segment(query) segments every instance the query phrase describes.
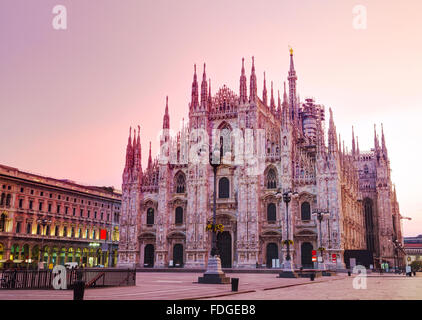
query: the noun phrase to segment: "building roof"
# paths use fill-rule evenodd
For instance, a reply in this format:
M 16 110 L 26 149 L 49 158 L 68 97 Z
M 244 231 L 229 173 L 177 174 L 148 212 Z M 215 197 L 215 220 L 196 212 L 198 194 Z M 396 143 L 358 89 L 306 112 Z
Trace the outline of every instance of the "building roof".
M 88 193 L 94 196 L 99 196 L 108 198 L 112 198 L 116 200 L 120 200 L 122 193 L 120 190 L 114 189 L 114 187 L 96 186 L 84 185 L 73 181 L 68 179 L 58 179 L 42 175 L 24 171 L 22 171 L 16 168 L 0 164 L 0 176 L 5 176 L 13 178 L 20 180 L 27 180 L 25 181 L 41 184 L 58 188 L 62 188 L 78 192 Z

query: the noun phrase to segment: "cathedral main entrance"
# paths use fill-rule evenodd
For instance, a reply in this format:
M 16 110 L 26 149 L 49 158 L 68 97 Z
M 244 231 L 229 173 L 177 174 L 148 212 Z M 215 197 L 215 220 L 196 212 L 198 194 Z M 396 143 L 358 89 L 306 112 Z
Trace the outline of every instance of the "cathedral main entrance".
M 267 268 L 272 268 L 272 260 L 274 259 L 278 259 L 278 247 L 276 243 L 270 243 L 267 245 L 266 254 L 266 264 Z
M 223 268 L 231 268 L 232 266 L 232 241 L 230 232 L 225 231 L 221 233 L 218 233 L 217 238 L 217 247 L 219 251 L 221 262 L 222 269 Z
M 312 244 L 308 242 L 304 242 L 301 246 L 301 263 L 303 268 L 313 268 L 312 256 L 312 252 L 313 248 Z
M 152 244 L 148 244 L 145 246 L 144 255 L 144 267 L 153 267 L 154 265 L 154 247 Z

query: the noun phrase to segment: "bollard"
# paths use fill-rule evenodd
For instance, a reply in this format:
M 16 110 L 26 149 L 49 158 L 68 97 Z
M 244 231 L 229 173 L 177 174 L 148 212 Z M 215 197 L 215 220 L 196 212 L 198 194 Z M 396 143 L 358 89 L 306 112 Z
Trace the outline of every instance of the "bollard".
M 232 291 L 238 291 L 239 278 L 231 278 Z
M 314 281 L 315 277 L 315 273 L 311 273 L 310 276 L 310 280 L 313 281 Z
M 73 300 L 83 300 L 85 286 L 85 282 L 82 279 L 82 272 L 78 271 L 77 272 L 77 282 L 76 280 L 73 286 L 74 294 Z
M 348 272 L 348 276 L 351 276 L 351 272 L 349 270 Z

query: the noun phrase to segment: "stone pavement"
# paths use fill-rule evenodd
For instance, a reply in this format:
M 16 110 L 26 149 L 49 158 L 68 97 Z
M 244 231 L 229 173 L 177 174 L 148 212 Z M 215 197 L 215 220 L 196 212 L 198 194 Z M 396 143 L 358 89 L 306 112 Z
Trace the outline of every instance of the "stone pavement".
M 192 299 L 245 299 L 249 300 L 264 299 L 394 299 L 422 299 L 422 274 L 417 277 L 409 277 L 389 275 L 380 276 L 376 274 L 368 276 L 367 290 L 357 290 L 352 287 L 353 276 L 349 277 L 345 274 L 329 277 L 319 277 L 312 281 L 307 278 L 291 279 L 277 278 L 277 274 L 230 273 L 227 276 L 239 278 L 239 292 L 231 292 L 231 285 L 197 284 L 198 278 L 203 273 L 151 272 L 138 272 L 137 277 L 137 285 L 133 287 L 120 287 L 89 289 L 85 291 L 85 300 L 165 300 Z M 0 290 L 0 300 L 73 300 L 73 291 L 69 290 Z
M 240 294 L 233 296 L 217 297 L 212 299 L 219 300 L 219 299 L 230 300 L 236 299 L 245 300 L 422 300 L 422 274 L 418 273 L 416 277 L 406 277 L 403 275 L 382 275 L 376 274 L 368 275 L 366 285 L 366 289 L 353 289 L 353 283 L 354 279 L 358 280 L 355 276 L 338 279 L 305 285 L 286 288 L 267 290 L 256 290 L 250 293 Z

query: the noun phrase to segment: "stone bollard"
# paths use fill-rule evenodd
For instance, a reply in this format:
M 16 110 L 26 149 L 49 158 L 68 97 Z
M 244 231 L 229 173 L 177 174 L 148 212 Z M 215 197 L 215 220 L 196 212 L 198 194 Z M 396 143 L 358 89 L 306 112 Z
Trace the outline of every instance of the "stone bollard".
M 83 300 L 84 294 L 85 285 L 85 281 L 82 280 L 82 273 L 81 271 L 77 271 L 77 282 L 76 280 L 73 286 L 74 295 L 73 300 Z
M 231 278 L 231 281 L 232 291 L 238 291 L 239 279 L 240 278 Z

